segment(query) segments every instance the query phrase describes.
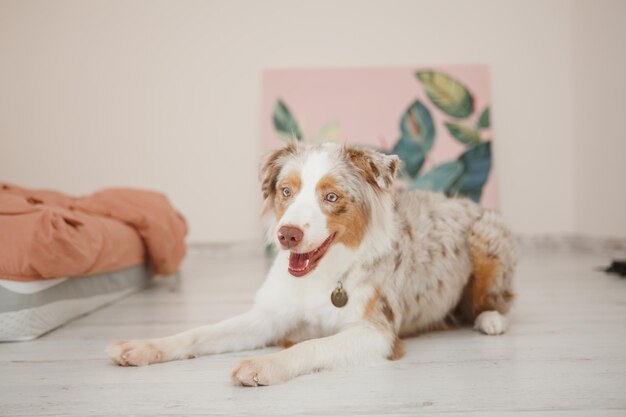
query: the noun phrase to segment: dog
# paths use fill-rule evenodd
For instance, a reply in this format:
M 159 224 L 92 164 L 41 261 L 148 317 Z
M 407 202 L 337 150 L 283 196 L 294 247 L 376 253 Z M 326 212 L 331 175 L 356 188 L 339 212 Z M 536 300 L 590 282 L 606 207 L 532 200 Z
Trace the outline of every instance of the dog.
M 267 226 L 269 240 L 281 247 L 264 283 L 258 291 L 252 308 L 246 313 L 218 323 L 197 328 L 168 337 L 149 340 L 116 341 L 105 351 L 115 363 L 124 366 L 138 366 L 217 353 L 247 350 L 276 345 L 286 349 L 240 362 L 230 375 L 235 384 L 246 386 L 273 385 L 316 371 L 397 359 L 403 355 L 402 338 L 430 330 L 444 328 L 451 322 L 469 321 L 478 330 L 488 335 L 499 335 L 507 329 L 507 314 L 513 302 L 512 280 L 516 261 L 514 236 L 498 215 L 464 198 L 448 198 L 442 194 L 426 191 L 399 192 L 394 189 L 393 182 L 400 163 L 399 159 L 370 149 L 331 143 L 312 145 L 292 142 L 270 154 L 262 164 L 261 178 L 264 203 L 263 218 Z

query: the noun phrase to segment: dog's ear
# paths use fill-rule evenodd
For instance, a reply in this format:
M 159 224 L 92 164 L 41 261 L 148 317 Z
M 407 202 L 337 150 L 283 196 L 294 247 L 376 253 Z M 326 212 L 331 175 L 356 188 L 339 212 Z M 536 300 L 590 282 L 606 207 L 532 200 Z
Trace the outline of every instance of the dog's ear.
M 264 201 L 273 198 L 276 191 L 277 180 L 284 163 L 287 156 L 297 153 L 298 145 L 296 141 L 291 141 L 286 145 L 266 155 L 261 165 L 260 176 L 261 187 Z
M 356 167 L 367 183 L 376 189 L 384 190 L 390 188 L 397 173 L 399 167 L 400 161 L 398 157 L 394 155 L 386 155 L 371 149 L 358 147 L 346 146 L 344 152 L 349 162 Z

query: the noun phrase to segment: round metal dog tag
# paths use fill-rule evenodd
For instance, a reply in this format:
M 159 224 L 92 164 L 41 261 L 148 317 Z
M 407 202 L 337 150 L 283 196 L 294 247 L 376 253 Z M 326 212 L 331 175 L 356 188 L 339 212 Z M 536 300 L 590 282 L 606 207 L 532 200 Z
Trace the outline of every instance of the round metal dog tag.
M 338 308 L 344 307 L 347 304 L 348 300 L 348 296 L 346 292 L 344 291 L 342 287 L 337 287 L 331 294 L 331 301 L 334 306 Z

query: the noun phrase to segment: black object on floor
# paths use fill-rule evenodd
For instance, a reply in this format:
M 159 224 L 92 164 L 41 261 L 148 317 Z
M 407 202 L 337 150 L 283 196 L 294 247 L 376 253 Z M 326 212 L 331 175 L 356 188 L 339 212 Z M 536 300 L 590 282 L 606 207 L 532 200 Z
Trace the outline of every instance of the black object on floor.
M 617 261 L 615 259 L 608 268 L 602 269 L 607 273 L 609 273 L 616 274 L 623 278 L 626 277 L 626 261 L 622 260 Z

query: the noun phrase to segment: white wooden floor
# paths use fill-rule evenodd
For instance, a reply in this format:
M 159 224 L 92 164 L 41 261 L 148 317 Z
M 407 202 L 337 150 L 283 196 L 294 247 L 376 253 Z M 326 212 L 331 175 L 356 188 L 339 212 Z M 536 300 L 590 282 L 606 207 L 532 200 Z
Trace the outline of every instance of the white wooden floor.
M 159 285 L 71 323 L 33 342 L 0 344 L 0 415 L 4 416 L 235 415 L 264 416 L 295 415 L 369 415 L 373 416 L 431 414 L 442 416 L 470 414 L 496 416 L 533 415 L 626 415 L 626 280 L 592 271 L 592 267 L 607 263 L 608 258 L 596 255 L 524 255 L 517 276 L 519 296 L 510 331 L 505 336 L 487 337 L 466 329 L 428 334 L 407 341 L 407 354 L 402 360 L 369 367 L 308 375 L 279 386 L 252 388 L 233 387 L 228 377 L 232 366 L 252 353 L 225 354 L 140 368 L 116 368 L 104 358 L 103 349 L 110 339 L 160 336 L 224 318 L 246 310 L 266 268 L 262 258 L 223 257 L 219 259 L 197 251 L 188 257 L 183 267 L 182 287 L 177 293 Z

